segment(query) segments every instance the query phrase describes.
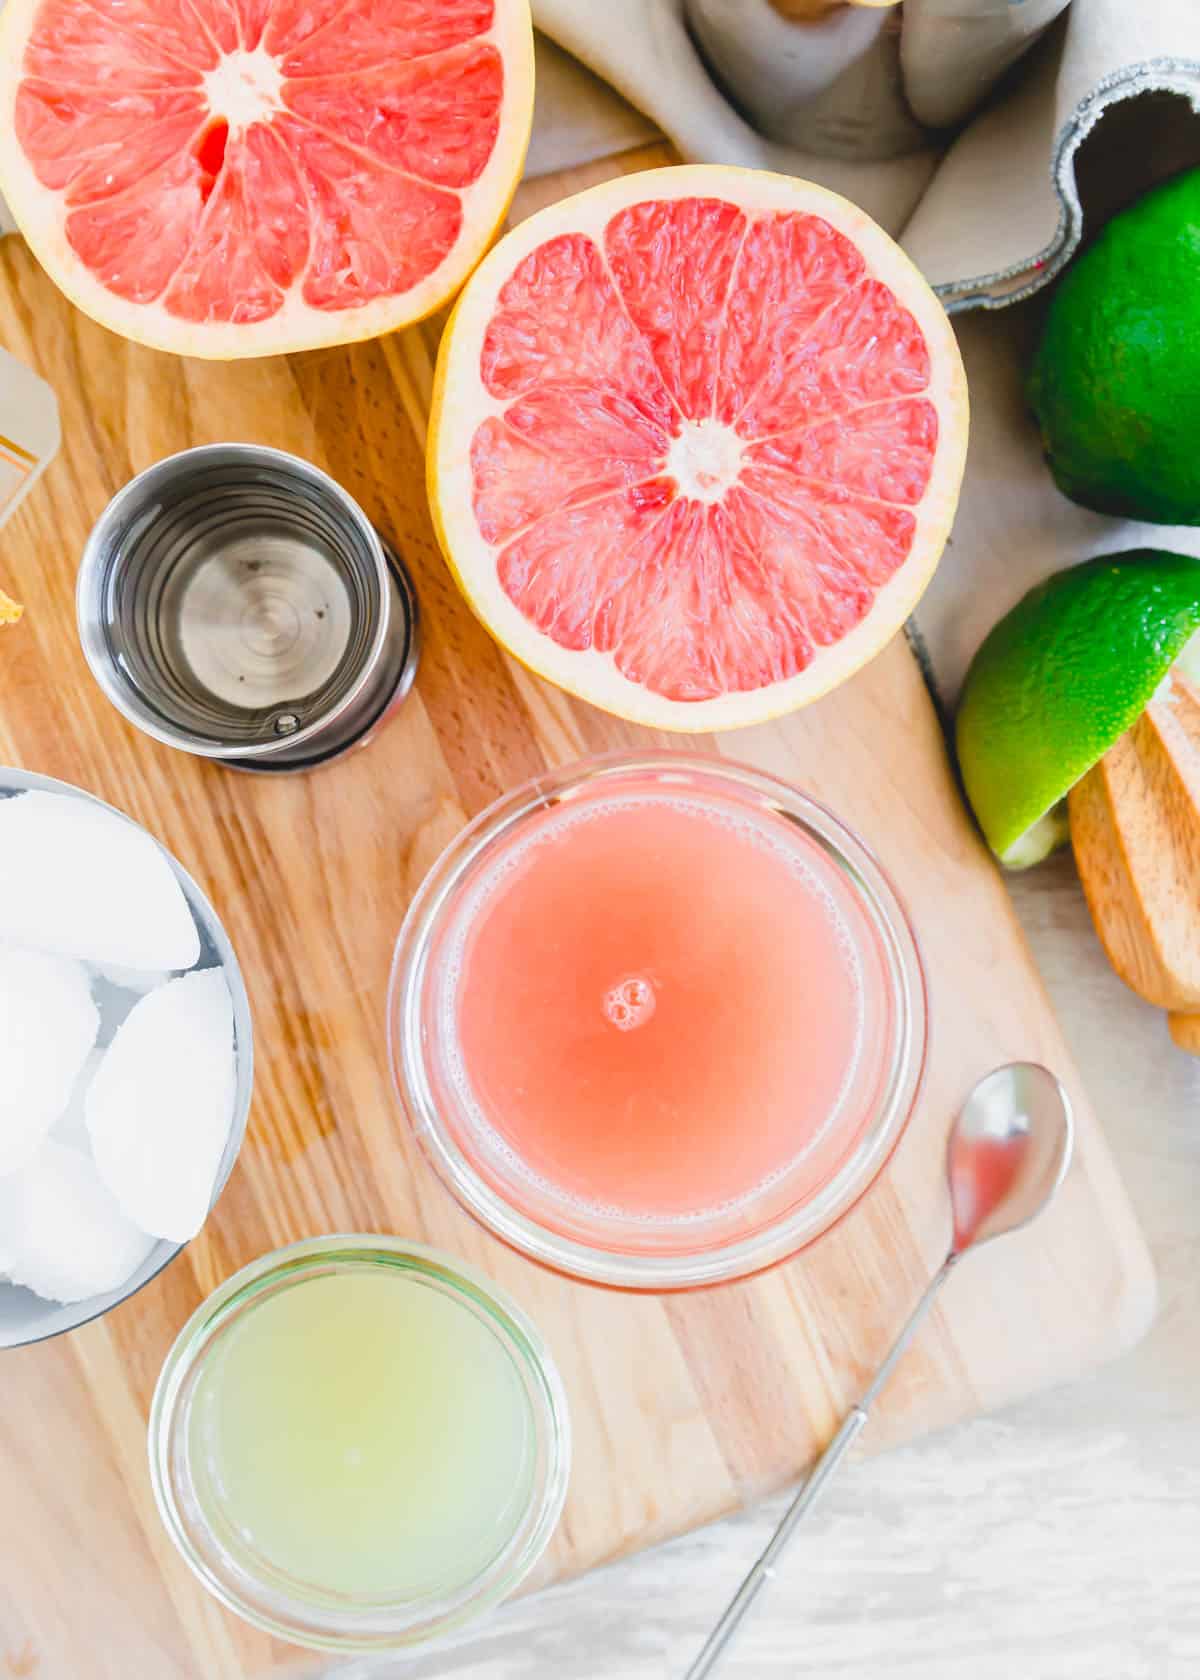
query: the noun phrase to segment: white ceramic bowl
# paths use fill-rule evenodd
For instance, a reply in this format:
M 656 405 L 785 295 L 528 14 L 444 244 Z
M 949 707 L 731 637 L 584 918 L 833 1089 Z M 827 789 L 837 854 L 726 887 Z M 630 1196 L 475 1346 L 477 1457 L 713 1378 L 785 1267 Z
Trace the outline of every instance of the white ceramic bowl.
M 200 967 L 221 966 L 233 1003 L 236 1068 L 236 1087 L 234 1116 L 212 1196 L 215 1203 L 232 1169 L 244 1136 L 253 1083 L 253 1050 L 250 1008 L 241 970 L 228 937 L 207 898 L 169 852 L 165 852 L 196 920 L 201 942 Z M 133 1275 L 117 1290 L 70 1304 L 48 1302 L 28 1290 L 0 1279 L 0 1349 L 20 1346 L 66 1332 L 97 1317 L 132 1296 L 163 1269 L 186 1245 L 161 1239 Z M 0 799 L 37 789 L 103 804 L 90 794 L 69 784 L 22 770 L 0 767 Z

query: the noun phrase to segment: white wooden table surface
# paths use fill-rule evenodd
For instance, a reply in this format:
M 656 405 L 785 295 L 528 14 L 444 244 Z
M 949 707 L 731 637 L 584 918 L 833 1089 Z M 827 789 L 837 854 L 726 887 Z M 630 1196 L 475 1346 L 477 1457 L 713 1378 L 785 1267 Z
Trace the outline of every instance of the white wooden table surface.
M 1133 1680 L 1196 1680 L 1200 1675 L 1200 1064 L 1171 1045 L 1162 1014 L 1140 1003 L 1111 973 L 1096 940 L 1068 854 L 1011 881 L 1017 908 L 1153 1249 L 1162 1300 L 1156 1326 L 1135 1353 L 1091 1378 L 900 1451 L 845 1467 L 721 1669 L 725 1680 Z M 776 1500 L 665 1547 L 500 1611 L 480 1634 L 437 1656 L 326 1668 L 298 1659 L 296 1674 L 366 1680 L 670 1680 L 681 1675 L 722 1605 L 770 1533 L 784 1502 Z M 1031 321 L 1012 311 L 1002 317 L 971 317 L 959 326 L 972 389 L 974 430 L 964 498 L 953 542 L 920 617 L 945 692 L 954 692 L 968 656 L 996 617 L 1036 579 L 1096 548 L 1117 549 L 1148 543 L 1200 553 L 1200 532 L 1121 526 L 1075 509 L 1052 490 L 1021 400 L 1019 370 Z M 948 1287 L 970 1289 L 968 1265 Z

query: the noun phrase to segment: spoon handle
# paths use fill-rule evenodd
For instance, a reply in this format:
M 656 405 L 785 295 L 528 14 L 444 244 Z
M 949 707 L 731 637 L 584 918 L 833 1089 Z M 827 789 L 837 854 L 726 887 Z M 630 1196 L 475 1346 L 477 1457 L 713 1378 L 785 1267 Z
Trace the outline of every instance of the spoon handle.
M 771 1538 L 718 1621 L 692 1665 L 686 1670 L 685 1680 L 704 1680 L 713 1670 L 756 1598 L 775 1573 L 775 1564 L 799 1524 L 816 1503 L 844 1457 L 868 1421 L 870 1409 L 931 1308 L 939 1290 L 959 1256 L 951 1252 L 935 1274 L 859 1402 L 853 1407 L 814 1465 L 808 1477 L 789 1506 Z

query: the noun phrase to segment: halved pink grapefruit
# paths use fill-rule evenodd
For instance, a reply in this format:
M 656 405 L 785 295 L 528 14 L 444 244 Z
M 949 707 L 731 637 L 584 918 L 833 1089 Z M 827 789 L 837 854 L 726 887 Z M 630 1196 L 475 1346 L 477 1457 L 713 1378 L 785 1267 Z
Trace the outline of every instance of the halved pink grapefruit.
M 542 211 L 507 234 L 464 289 L 442 341 L 429 445 L 429 491 L 443 549 L 470 603 L 498 640 L 532 669 L 599 706 L 645 724 L 679 730 L 723 729 L 752 723 L 807 703 L 859 668 L 898 630 L 930 580 L 953 519 L 967 444 L 967 398 L 958 348 L 943 310 L 908 258 L 865 213 L 834 194 L 797 179 L 716 166 L 684 166 L 614 179 Z
M 532 114 L 532 39 L 528 0 L 9 0 L 0 17 L 0 188 L 35 253 L 58 284 L 87 314 L 133 339 L 184 354 L 230 359 L 351 340 L 393 330 L 432 311 L 456 291 L 496 231 L 521 170 Z

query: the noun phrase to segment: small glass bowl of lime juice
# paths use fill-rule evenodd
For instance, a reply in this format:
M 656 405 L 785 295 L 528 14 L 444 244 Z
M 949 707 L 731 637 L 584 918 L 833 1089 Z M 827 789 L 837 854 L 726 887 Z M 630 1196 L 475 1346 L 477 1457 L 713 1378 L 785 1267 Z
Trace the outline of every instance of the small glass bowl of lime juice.
M 565 1392 L 548 1348 L 520 1309 L 481 1274 L 432 1249 L 375 1236 L 336 1236 L 301 1242 L 263 1257 L 240 1270 L 203 1303 L 181 1332 L 160 1373 L 150 1418 L 149 1450 L 156 1500 L 170 1535 L 204 1585 L 232 1610 L 276 1636 L 321 1649 L 358 1651 L 424 1644 L 458 1627 L 511 1593 L 528 1574 L 547 1545 L 562 1509 L 569 1471 L 570 1434 Z

